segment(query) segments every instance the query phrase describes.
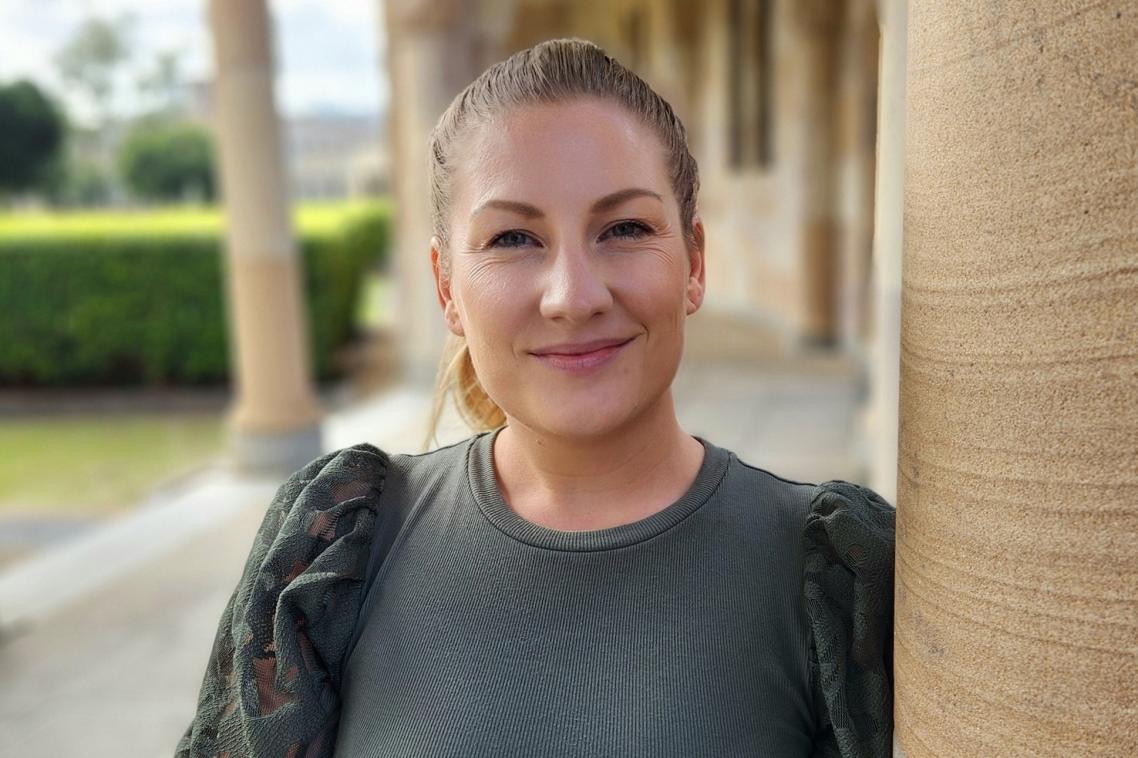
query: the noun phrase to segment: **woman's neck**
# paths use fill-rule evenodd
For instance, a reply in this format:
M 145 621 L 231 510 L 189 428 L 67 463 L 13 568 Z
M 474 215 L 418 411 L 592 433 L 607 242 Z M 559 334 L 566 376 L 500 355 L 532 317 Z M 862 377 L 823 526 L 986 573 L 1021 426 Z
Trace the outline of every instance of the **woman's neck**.
M 690 488 L 703 462 L 704 446 L 679 427 L 669 391 L 658 404 L 658 410 L 602 437 L 567 439 L 525 426 L 512 419 L 497 435 L 492 453 L 496 478 L 504 500 L 521 518 L 551 528 L 569 531 L 601 529 L 640 520 L 675 502 Z

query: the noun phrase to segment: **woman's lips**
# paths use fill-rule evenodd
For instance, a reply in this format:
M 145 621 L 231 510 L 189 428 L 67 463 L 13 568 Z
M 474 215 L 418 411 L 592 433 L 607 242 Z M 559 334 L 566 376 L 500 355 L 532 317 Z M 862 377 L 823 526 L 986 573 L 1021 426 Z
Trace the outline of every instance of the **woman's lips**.
M 606 364 L 635 338 L 631 338 L 623 343 L 580 354 L 559 354 L 553 353 L 537 354 L 534 356 L 550 367 L 575 374 L 582 374 L 589 373 Z

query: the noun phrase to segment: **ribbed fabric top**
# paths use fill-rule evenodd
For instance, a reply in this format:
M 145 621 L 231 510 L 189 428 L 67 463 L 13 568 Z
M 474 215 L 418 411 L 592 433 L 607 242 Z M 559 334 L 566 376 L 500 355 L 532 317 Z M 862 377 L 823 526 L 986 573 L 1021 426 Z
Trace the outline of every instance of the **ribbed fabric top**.
M 802 597 L 804 522 L 813 485 L 787 481 L 740 461 L 734 454 L 701 438 L 706 455 L 692 485 L 677 501 L 639 521 L 602 530 L 569 532 L 542 527 L 518 516 L 503 499 L 494 476 L 492 445 L 498 429 L 423 455 L 392 455 L 380 507 L 400 509 L 402 525 L 366 594 L 357 642 L 346 663 L 336 756 L 713 756 L 810 756 L 816 716 L 808 674 L 809 628 Z
M 725 449 L 709 445 L 705 439 L 695 436 L 705 447 L 704 459 L 693 483 L 680 499 L 644 519 L 610 528 L 588 531 L 565 531 L 549 528 L 524 519 L 505 503 L 495 477 L 492 454 L 494 439 L 504 426 L 493 431 L 476 436 L 470 449 L 467 469 L 472 492 L 481 511 L 491 523 L 506 534 L 529 545 L 556 550 L 585 551 L 618 548 L 649 539 L 683 520 L 705 502 L 722 480 L 730 455 Z

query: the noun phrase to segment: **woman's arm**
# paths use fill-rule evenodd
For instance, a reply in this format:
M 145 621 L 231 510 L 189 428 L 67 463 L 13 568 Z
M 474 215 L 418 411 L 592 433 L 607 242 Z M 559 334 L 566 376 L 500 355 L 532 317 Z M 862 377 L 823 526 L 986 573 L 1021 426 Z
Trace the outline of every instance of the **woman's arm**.
M 870 489 L 840 480 L 831 480 L 818 485 L 811 502 L 804 532 L 805 553 L 804 595 L 812 633 L 811 656 L 811 687 L 816 703 L 817 725 L 814 758 L 885 758 L 892 754 L 892 654 L 895 509 Z
M 291 475 L 277 491 L 258 530 L 238 584 L 223 611 L 202 682 L 195 715 L 176 748 L 175 758 L 228 755 L 232 758 L 293 755 L 332 756 L 338 720 L 342 654 L 354 629 L 386 465 L 386 458 L 376 447 L 364 443 L 323 455 Z

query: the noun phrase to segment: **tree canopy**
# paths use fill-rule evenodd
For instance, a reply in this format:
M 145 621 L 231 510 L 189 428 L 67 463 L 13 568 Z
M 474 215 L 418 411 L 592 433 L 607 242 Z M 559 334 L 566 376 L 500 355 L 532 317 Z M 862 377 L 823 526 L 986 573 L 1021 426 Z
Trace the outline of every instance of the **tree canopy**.
M 126 138 L 119 152 L 119 165 L 122 176 L 130 190 L 139 198 L 152 201 L 211 200 L 215 197 L 215 177 L 212 141 L 208 130 L 191 123 L 153 119 L 148 119 L 139 123 Z
M 112 109 L 116 86 L 116 76 L 120 69 L 131 58 L 134 17 L 128 14 L 112 20 L 94 17 L 86 19 L 55 57 L 56 66 L 63 81 L 83 92 L 93 106 L 101 120 L 106 121 Z
M 20 80 L 9 84 L 0 84 L 0 145 L 0 192 L 14 192 L 35 188 L 44 180 L 52 164 L 59 156 L 64 139 L 66 126 L 63 114 L 57 105 L 31 81 Z

